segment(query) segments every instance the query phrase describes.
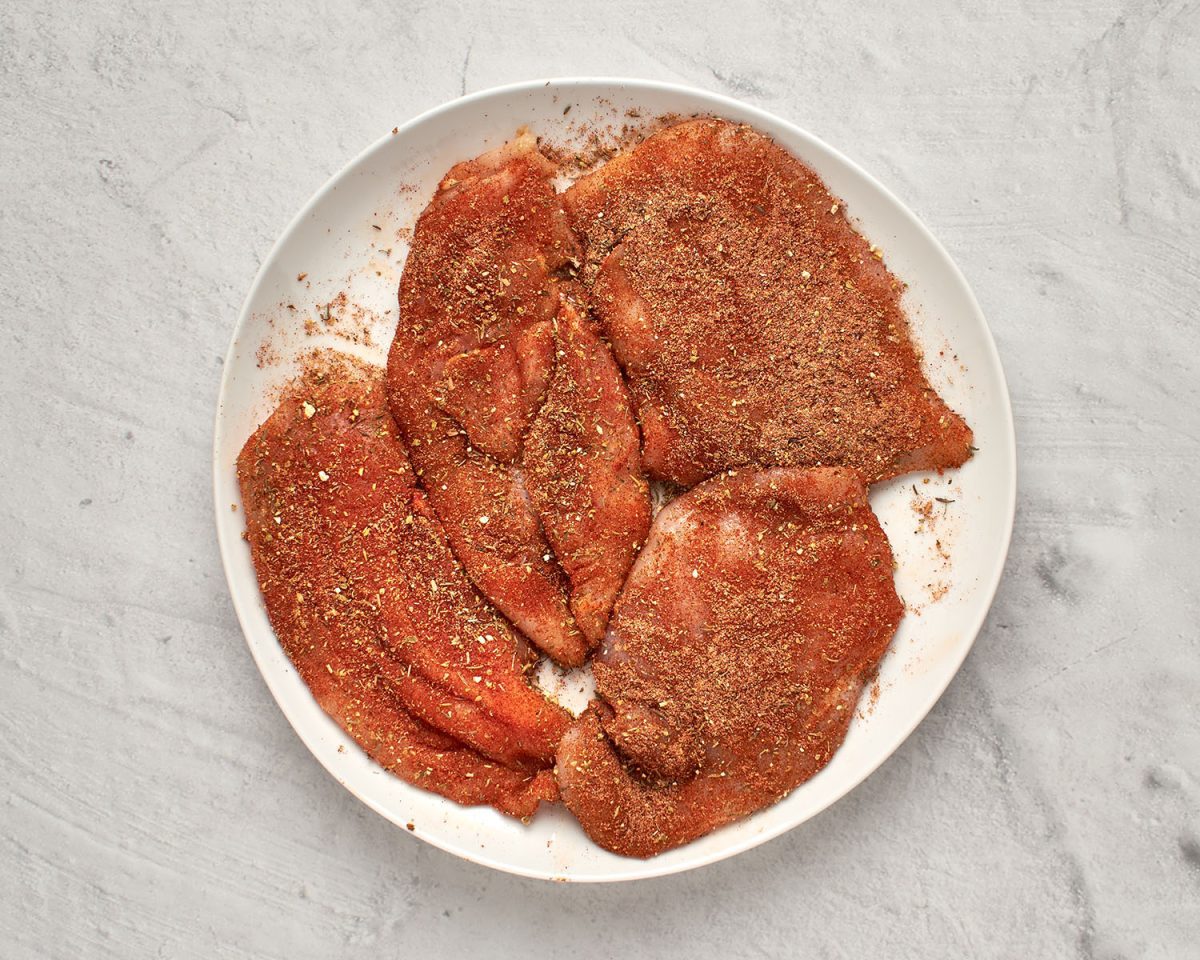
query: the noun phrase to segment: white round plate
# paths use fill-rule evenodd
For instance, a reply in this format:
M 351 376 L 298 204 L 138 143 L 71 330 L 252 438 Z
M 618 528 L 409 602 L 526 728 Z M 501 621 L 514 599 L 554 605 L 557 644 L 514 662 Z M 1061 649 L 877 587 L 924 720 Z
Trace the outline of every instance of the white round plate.
M 215 426 L 214 477 L 218 538 L 233 602 L 252 654 L 284 714 L 313 754 L 338 781 L 376 811 L 425 841 L 477 863 L 527 876 L 568 881 L 616 881 L 670 874 L 733 856 L 801 824 L 847 793 L 887 759 L 932 707 L 960 666 L 981 627 L 1001 575 L 1011 531 L 1015 497 L 1015 449 L 1011 412 L 1003 372 L 984 317 L 961 273 L 933 236 L 901 202 L 858 166 L 812 135 L 777 117 L 725 97 L 669 84 L 614 79 L 567 79 L 524 83 L 479 93 L 435 109 L 385 135 L 326 183 L 285 230 L 258 273 L 237 323 L 224 368 Z M 273 406 L 279 387 L 295 374 L 297 357 L 317 346 L 332 345 L 382 363 L 394 328 L 397 286 L 412 225 L 445 170 L 502 143 L 523 126 L 555 143 L 578 141 L 581 124 L 615 128 L 664 115 L 712 114 L 755 126 L 818 171 L 864 235 L 883 250 L 888 266 L 908 284 L 906 302 L 935 387 L 974 429 L 978 452 L 964 468 L 944 475 L 910 475 L 875 488 L 870 499 L 892 542 L 898 562 L 897 586 L 910 608 L 880 669 L 878 685 L 864 700 L 842 748 L 820 774 L 769 809 L 649 861 L 621 858 L 594 846 L 563 807 L 543 808 L 527 826 L 485 807 L 466 808 L 412 786 L 376 767 L 321 710 L 284 654 L 267 619 L 246 544 L 234 463 L 240 447 Z M 913 502 L 933 503 L 931 514 L 919 517 Z M 334 301 L 332 332 L 321 316 Z

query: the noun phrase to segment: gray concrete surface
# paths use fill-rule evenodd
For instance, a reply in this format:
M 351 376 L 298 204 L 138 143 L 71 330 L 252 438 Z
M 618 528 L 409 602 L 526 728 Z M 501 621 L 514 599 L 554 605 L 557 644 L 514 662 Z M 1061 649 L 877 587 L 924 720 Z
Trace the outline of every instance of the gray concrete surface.
M 11 0 L 0 6 L 0 272 L 3 276 L 0 474 L 0 951 L 6 957 L 694 956 L 699 957 L 1194 957 L 1200 937 L 1200 671 L 1196 575 L 1200 258 L 1200 7 L 1195 3 L 678 3 L 650 0 L 580 4 L 319 2 L 63 3 Z M 273 238 L 327 176 L 386 128 L 458 94 L 521 78 L 590 73 L 682 80 L 758 103 L 820 134 L 874 171 L 923 217 L 963 267 L 994 327 L 1013 391 L 1021 454 L 1019 515 L 1005 583 L 972 656 L 931 717 L 875 776 L 834 808 L 787 836 L 729 862 L 676 878 L 600 889 L 515 880 L 441 854 L 375 816 L 322 772 L 278 712 L 248 656 L 228 601 L 213 534 L 208 453 L 218 377 L 238 306 Z

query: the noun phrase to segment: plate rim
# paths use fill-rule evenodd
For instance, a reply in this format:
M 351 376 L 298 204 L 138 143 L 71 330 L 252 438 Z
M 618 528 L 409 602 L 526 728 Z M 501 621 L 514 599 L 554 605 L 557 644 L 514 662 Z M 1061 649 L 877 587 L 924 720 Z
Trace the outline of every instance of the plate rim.
M 857 788 L 892 756 L 925 719 L 959 673 L 989 615 L 1007 563 L 1015 519 L 1018 470 L 1015 424 L 1007 380 L 991 327 L 965 275 L 934 233 L 895 193 L 850 157 L 798 124 L 744 101 L 687 84 L 627 77 L 571 76 L 527 80 L 491 87 L 449 100 L 423 111 L 379 137 L 331 174 L 283 227 L 260 264 L 236 318 L 223 362 L 214 420 L 212 455 L 213 505 L 222 570 L 242 636 L 259 673 L 291 729 L 325 771 L 358 800 L 399 828 L 405 827 L 382 804 L 353 788 L 330 766 L 294 723 L 282 692 L 256 651 L 233 577 L 229 556 L 236 545 L 226 536 L 222 523 L 221 465 L 224 401 L 239 342 L 257 296 L 287 239 L 348 174 L 399 135 L 462 106 L 548 87 L 567 90 L 577 87 L 603 86 L 692 97 L 712 106 L 713 114 L 729 108 L 741 116 L 787 128 L 792 135 L 829 155 L 880 193 L 932 248 L 958 284 L 982 326 L 985 360 L 991 366 L 998 388 L 997 405 L 1002 408 L 1003 444 L 1008 466 L 1001 542 L 988 576 L 980 581 L 978 612 L 966 622 L 962 642 L 945 662 L 955 661 L 944 682 L 934 686 L 907 723 L 890 732 L 888 748 L 847 781 L 843 789 L 799 821 L 774 824 L 718 850 L 675 863 L 654 858 L 629 861 L 642 867 L 624 874 L 557 874 L 500 860 L 423 831 L 417 837 L 456 857 L 513 875 L 554 882 L 589 883 L 628 882 L 672 875 L 726 860 L 776 838 L 812 820 Z

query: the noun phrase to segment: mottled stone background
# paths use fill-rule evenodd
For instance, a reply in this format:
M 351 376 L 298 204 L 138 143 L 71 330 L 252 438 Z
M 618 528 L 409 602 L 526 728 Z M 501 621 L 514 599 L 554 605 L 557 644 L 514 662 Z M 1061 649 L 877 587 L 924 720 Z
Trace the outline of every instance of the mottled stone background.
M 1195 3 L 676 3 L 659 1 L 571 3 L 99 2 L 8 0 L 0 6 L 0 270 L 3 278 L 0 454 L 0 952 L 6 957 L 406 957 L 469 956 L 1154 957 L 1195 956 L 1200 936 L 1200 665 L 1196 576 L 1200 258 L 1200 7 Z M 973 284 L 998 340 L 1013 393 L 1020 451 L 1019 514 L 1005 581 L 975 651 L 932 715 L 880 771 L 834 808 L 783 838 L 725 863 L 675 878 L 602 888 L 543 884 L 496 874 L 441 854 L 371 813 L 318 767 L 272 702 L 247 653 L 226 594 L 213 532 L 209 461 L 215 394 L 236 312 L 261 259 L 292 214 L 343 163 L 393 124 L 462 93 L 522 78 L 584 74 L 645 76 L 700 85 L 773 110 L 834 143 L 888 183 L 941 238 Z

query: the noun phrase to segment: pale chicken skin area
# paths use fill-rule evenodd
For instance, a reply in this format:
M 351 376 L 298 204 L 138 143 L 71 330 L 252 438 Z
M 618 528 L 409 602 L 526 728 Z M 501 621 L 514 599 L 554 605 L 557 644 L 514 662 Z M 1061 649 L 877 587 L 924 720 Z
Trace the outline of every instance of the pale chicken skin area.
M 901 302 L 903 286 L 885 267 L 881 254 L 852 227 L 841 204 L 810 169 L 764 136 L 744 126 L 706 118 L 685 122 L 656 134 L 570 187 L 565 198 L 572 224 L 585 246 L 591 302 L 629 382 L 644 436 L 643 462 L 650 477 L 689 486 L 724 469 L 748 466 L 848 466 L 872 483 L 912 470 L 960 466 L 971 454 L 972 432 L 935 392 L 925 377 Z
M 688 842 L 773 803 L 824 767 L 841 744 L 863 688 L 873 676 L 900 620 L 903 609 L 892 582 L 892 557 L 887 539 L 870 509 L 864 485 L 854 472 L 835 468 L 780 468 L 719 476 L 678 497 L 655 517 L 646 543 L 619 598 L 594 668 L 599 698 L 562 738 L 555 768 L 563 800 L 595 842 L 619 854 L 645 858 Z
M 456 553 L 474 583 L 525 636 L 562 666 L 580 666 L 602 636 L 614 596 L 645 533 L 648 504 L 630 399 L 606 345 L 582 325 L 566 297 L 579 251 L 553 183 L 555 169 L 527 135 L 494 152 L 451 169 L 418 222 L 399 291 L 400 316 L 388 363 L 388 398 L 422 483 Z
M 336 376 L 309 376 L 297 382 L 276 411 L 247 442 L 237 461 L 251 552 L 271 622 L 280 641 L 319 703 L 373 758 L 405 780 L 465 804 L 488 803 L 513 816 L 527 817 L 556 791 L 548 768 L 569 716 L 529 684 L 531 657 L 523 641 L 478 595 L 453 556 L 407 462 L 385 403 L 380 372 L 340 370 Z

